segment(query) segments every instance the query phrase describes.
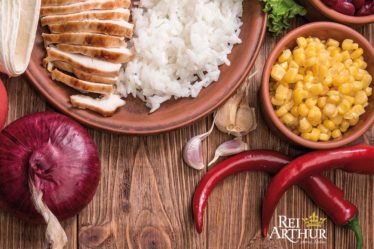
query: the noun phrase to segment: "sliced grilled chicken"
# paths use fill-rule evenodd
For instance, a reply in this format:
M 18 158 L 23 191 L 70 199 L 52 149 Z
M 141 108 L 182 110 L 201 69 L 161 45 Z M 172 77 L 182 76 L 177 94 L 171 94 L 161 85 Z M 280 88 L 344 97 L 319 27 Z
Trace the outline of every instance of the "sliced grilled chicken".
M 57 6 L 45 6 L 41 7 L 41 16 L 56 15 L 69 14 L 73 13 L 77 13 L 88 10 L 112 9 L 121 8 L 128 8 L 131 4 L 131 0 L 90 0 L 92 1 L 73 3 L 73 4 Z
M 96 98 L 96 99 L 88 96 L 82 95 L 74 95 L 70 97 L 71 104 L 75 107 L 77 108 L 84 109 L 88 109 L 98 113 L 106 117 L 111 116 L 115 113 L 118 108 L 123 106 L 127 103 L 118 95 L 110 94 L 112 95 L 105 96 L 101 98 Z
M 54 70 L 53 69 L 54 67 L 59 69 L 60 70 L 74 74 L 77 78 L 86 81 L 99 83 L 106 84 L 116 84 L 118 80 L 118 77 L 105 77 L 86 73 L 73 67 L 73 66 L 65 62 L 59 61 L 55 61 L 51 67 L 52 68 L 50 71 Z
M 59 43 L 79 45 L 99 47 L 112 48 L 118 48 L 126 46 L 126 42 L 125 42 L 123 37 L 112 36 L 99 34 L 85 33 L 71 33 L 53 34 L 49 34 L 43 33 L 42 36 L 44 40 L 45 46 L 52 44 L 59 44 Z
M 63 61 L 68 63 L 75 68 L 84 72 L 102 76 L 109 77 L 114 77 L 118 76 L 120 68 L 121 68 L 121 64 L 116 64 L 92 58 L 82 55 L 69 53 L 65 52 L 53 47 L 48 47 L 47 52 L 48 56 L 44 60 L 45 65 L 50 62 L 59 61 Z
M 53 6 L 66 5 L 75 3 L 80 2 L 85 2 L 89 0 L 42 0 L 41 3 L 42 6 Z
M 129 9 L 119 8 L 120 9 L 106 10 L 91 10 L 73 14 L 61 15 L 56 15 L 46 16 L 41 18 L 41 22 L 42 26 L 54 24 L 67 23 L 65 22 L 77 21 L 90 20 L 94 19 L 99 20 L 119 20 L 128 21 L 130 17 L 130 11 Z
M 113 92 L 114 88 L 113 89 L 113 85 L 96 83 L 80 80 L 76 78 L 66 74 L 62 72 L 57 69 L 54 69 L 51 73 L 52 80 L 55 80 L 60 82 L 81 92 L 85 93 L 89 92 L 90 93 L 109 94 Z
M 49 25 L 49 28 L 52 33 L 65 33 L 74 32 L 72 33 L 81 32 L 97 33 L 101 34 L 131 38 L 133 34 L 134 25 L 125 21 L 100 20 L 85 20 L 83 21 L 78 21 L 68 22 L 60 24 L 53 24 Z
M 108 62 L 117 63 L 126 63 L 130 61 L 133 57 L 134 56 L 132 51 L 125 47 L 121 48 L 102 48 L 86 46 L 82 46 L 65 44 L 56 44 L 57 48 L 63 51 L 76 54 L 81 54 L 94 58 L 104 60 Z

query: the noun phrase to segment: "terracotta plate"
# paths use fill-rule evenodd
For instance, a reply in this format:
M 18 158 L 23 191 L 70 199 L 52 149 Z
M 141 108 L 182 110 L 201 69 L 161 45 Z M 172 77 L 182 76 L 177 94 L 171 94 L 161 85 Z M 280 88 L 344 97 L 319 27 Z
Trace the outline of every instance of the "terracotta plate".
M 69 96 L 77 92 L 57 82 L 53 82 L 45 68 L 43 68 L 41 64 L 46 52 L 44 48 L 41 36 L 41 29 L 39 29 L 31 59 L 30 64 L 26 73 L 32 83 L 46 98 L 49 102 L 61 111 L 82 123 L 89 126 L 112 132 L 126 134 L 154 134 L 171 130 L 187 125 L 205 116 L 213 111 L 233 93 L 244 79 L 253 65 L 261 46 L 266 30 L 266 15 L 262 14 L 260 1 L 256 0 L 244 0 L 244 10 L 242 31 L 241 32 L 242 44 L 235 46 L 229 58 L 232 63 L 230 67 L 224 66 L 221 67 L 221 76 L 219 80 L 207 88 L 201 91 L 200 95 L 196 98 L 173 100 L 164 103 L 159 110 L 152 114 L 150 114 L 144 103 L 137 99 L 128 98 L 126 106 L 120 109 L 113 117 L 105 118 L 90 111 L 72 108 L 69 102 Z

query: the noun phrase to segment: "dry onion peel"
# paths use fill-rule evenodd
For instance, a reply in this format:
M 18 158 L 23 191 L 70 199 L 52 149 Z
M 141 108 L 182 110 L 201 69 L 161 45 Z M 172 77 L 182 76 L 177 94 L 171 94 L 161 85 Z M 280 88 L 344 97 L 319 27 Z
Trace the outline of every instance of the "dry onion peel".
M 203 158 L 202 141 L 206 139 L 212 132 L 214 128 L 215 124 L 215 117 L 212 124 L 212 125 L 208 132 L 198 135 L 190 139 L 184 147 L 183 152 L 183 158 L 186 164 L 191 167 L 198 170 L 201 170 L 205 168 L 204 160 Z
M 255 112 L 254 108 L 250 107 L 248 102 L 249 94 L 249 80 L 257 74 L 257 71 L 247 78 L 247 84 L 245 84 L 217 111 L 215 124 L 219 130 L 225 133 L 233 135 L 238 137 L 246 135 L 257 127 Z
M 235 138 L 235 139 L 225 142 L 218 147 L 215 152 L 215 155 L 211 162 L 209 162 L 208 167 L 209 167 L 215 163 L 220 157 L 225 156 L 229 156 L 237 154 L 244 151 L 248 150 L 249 148 L 248 144 L 243 141 L 241 137 L 240 137 Z
M 31 193 L 32 200 L 36 209 L 43 217 L 47 225 L 46 233 L 46 237 L 49 247 L 47 248 L 56 249 L 63 249 L 67 243 L 67 238 L 66 234 L 58 220 L 50 210 L 45 204 L 42 199 L 43 193 L 36 188 L 31 177 L 29 177 L 29 186 Z
M 0 72 L 3 72 L 10 76 L 17 76 L 24 73 L 29 63 L 37 29 L 41 2 L 40 0 L 2 0 L 0 3 L 0 12 L 1 10 L 0 19 Z

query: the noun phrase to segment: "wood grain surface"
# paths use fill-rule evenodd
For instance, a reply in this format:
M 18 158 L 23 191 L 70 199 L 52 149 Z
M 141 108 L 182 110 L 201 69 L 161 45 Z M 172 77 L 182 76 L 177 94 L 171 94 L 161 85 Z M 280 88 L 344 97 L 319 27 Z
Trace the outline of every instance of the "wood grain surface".
M 102 164 L 102 179 L 96 195 L 91 203 L 76 217 L 62 223 L 69 238 L 68 248 L 147 249 L 203 249 L 233 249 L 246 248 L 250 249 L 265 248 L 256 244 L 260 227 L 260 205 L 270 177 L 262 173 L 245 173 L 231 177 L 217 187 L 212 194 L 207 208 L 203 233 L 199 236 L 195 230 L 192 217 L 191 202 L 195 187 L 205 172 L 199 172 L 189 168 L 182 162 L 181 153 L 183 145 L 193 136 L 207 131 L 213 121 L 211 116 L 197 122 L 191 126 L 161 135 L 144 137 L 115 135 L 92 129 L 88 129 L 99 147 Z M 335 171 L 327 174 L 336 184 L 344 189 L 348 199 L 357 204 L 365 238 L 365 248 L 374 249 L 374 176 L 362 176 Z M 304 150 L 292 146 L 273 135 L 263 121 L 259 112 L 258 93 L 262 69 L 267 57 L 277 40 L 268 35 L 253 70 L 259 72 L 255 78 L 251 80 L 251 104 L 256 107 L 259 124 L 257 130 L 245 138 L 252 149 L 272 149 L 293 155 L 301 154 Z M 37 249 L 44 248 L 44 226 L 29 225 L 0 210 L 0 249 Z M 6 79 L 2 76 L 9 94 L 9 110 L 8 123 L 27 114 L 51 109 L 45 101 L 30 85 L 26 77 Z M 350 249 L 356 247 L 353 233 L 328 221 L 326 225 L 328 236 L 327 243 L 318 245 L 292 244 L 285 241 L 278 241 L 268 248 L 327 249 Z M 322 217 L 327 217 L 308 198 L 302 191 L 295 187 L 288 191 L 277 209 L 276 214 L 284 214 L 290 217 L 309 217 L 314 211 Z M 204 143 L 205 159 L 211 159 L 216 147 L 230 137 L 215 131 Z M 374 23 L 358 30 L 374 43 Z M 374 144 L 374 126 L 361 140 Z M 303 24 L 305 20 L 299 19 L 293 23 L 293 28 Z M 277 222 L 273 217 L 272 226 Z

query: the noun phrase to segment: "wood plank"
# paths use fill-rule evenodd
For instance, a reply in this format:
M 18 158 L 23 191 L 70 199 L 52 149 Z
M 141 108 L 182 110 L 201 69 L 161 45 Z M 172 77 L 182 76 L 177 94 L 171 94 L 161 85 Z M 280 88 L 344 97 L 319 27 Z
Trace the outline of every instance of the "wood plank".
M 191 216 L 191 200 L 194 189 L 203 172 L 197 172 L 184 165 L 180 156 L 183 145 L 192 134 L 203 132 L 206 128 L 204 119 L 194 125 L 171 133 L 157 136 L 140 137 L 117 136 L 97 132 L 93 132 L 95 139 L 99 145 L 101 153 L 103 173 L 100 188 L 93 201 L 87 209 L 83 211 L 79 217 L 79 225 L 82 231 L 79 237 L 79 241 L 82 248 L 199 248 L 205 248 L 205 236 L 198 236 L 194 231 Z

